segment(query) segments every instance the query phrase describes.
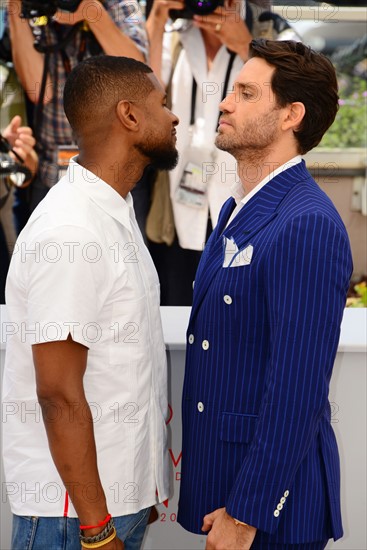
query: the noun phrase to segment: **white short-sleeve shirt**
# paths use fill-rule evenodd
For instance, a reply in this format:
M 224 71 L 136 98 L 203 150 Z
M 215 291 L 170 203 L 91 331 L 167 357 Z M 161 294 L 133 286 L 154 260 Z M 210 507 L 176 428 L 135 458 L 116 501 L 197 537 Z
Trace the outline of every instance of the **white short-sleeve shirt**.
M 99 471 L 110 513 L 115 516 L 131 514 L 169 497 L 168 460 L 166 437 L 167 392 L 166 359 L 159 309 L 159 280 L 137 225 L 130 195 L 125 200 L 110 186 L 72 159 L 66 174 L 37 207 L 16 243 L 7 280 L 6 297 L 9 320 L 3 391 L 3 441 L 6 490 L 13 513 L 20 515 L 51 516 L 76 515 L 51 457 L 36 391 L 35 376 L 31 347 L 35 343 L 66 339 L 70 333 L 74 340 L 88 347 L 87 369 L 84 378 L 85 393 L 93 416 Z M 56 415 L 61 413 L 55 409 L 49 414 Z

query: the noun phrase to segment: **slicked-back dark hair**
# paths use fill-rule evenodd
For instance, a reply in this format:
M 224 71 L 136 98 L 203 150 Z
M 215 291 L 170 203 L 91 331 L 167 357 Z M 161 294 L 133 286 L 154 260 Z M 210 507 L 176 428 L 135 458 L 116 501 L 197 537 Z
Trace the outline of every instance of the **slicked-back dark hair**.
M 100 117 L 114 109 L 120 100 L 140 101 L 146 98 L 153 89 L 153 85 L 147 74 L 152 74 L 152 69 L 143 63 L 131 58 L 105 55 L 99 55 L 90 58 L 78 64 L 71 72 L 65 84 L 63 97 L 65 113 L 72 128 L 77 135 L 83 127 L 96 121 Z
M 258 57 L 263 59 L 270 65 L 275 67 L 271 82 L 271 88 L 275 95 L 277 103 L 281 108 L 292 102 L 302 102 L 306 110 L 305 115 L 299 128 L 294 133 L 298 143 L 299 152 L 303 154 L 319 144 L 324 134 L 333 122 L 338 110 L 338 85 L 335 70 L 331 62 L 328 58 L 299 42 L 291 41 L 271 41 L 263 39 L 252 40 L 250 47 L 250 57 Z

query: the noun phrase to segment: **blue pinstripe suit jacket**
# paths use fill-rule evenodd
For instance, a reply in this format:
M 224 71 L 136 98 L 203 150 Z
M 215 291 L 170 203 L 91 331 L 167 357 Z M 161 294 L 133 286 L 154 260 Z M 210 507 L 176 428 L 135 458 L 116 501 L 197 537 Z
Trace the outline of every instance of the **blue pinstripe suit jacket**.
M 225 227 L 236 202 L 230 198 L 223 206 L 218 223 L 205 248 L 196 276 L 193 305 L 187 333 L 187 352 L 182 406 L 183 416 L 183 448 L 178 521 L 187 530 L 200 534 L 203 515 L 224 506 L 230 515 L 274 536 L 274 541 L 292 543 L 309 542 L 342 536 L 339 459 L 336 441 L 331 424 L 331 410 L 328 398 L 329 386 L 352 267 L 350 247 L 346 230 L 333 204 L 313 180 L 302 161 L 271 180 L 244 206 L 230 224 Z M 250 265 L 223 268 L 225 238 L 233 238 L 241 255 L 250 244 L 254 248 Z

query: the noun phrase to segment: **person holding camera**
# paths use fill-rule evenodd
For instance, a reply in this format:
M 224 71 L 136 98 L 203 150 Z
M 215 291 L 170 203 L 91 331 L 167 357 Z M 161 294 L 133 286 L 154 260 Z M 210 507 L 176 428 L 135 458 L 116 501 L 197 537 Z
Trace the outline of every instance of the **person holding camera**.
M 248 56 L 249 44 L 253 36 L 269 34 L 274 38 L 271 24 L 259 22 L 260 14 L 269 7 L 269 2 L 250 3 L 240 0 L 213 1 L 207 13 L 203 13 L 202 2 L 195 0 L 154 0 L 146 24 L 150 42 L 150 63 L 156 74 L 166 86 L 170 83 L 173 110 L 177 113 L 181 121 L 178 131 L 179 164 L 169 175 L 169 192 L 173 210 L 173 220 L 176 236 L 171 242 L 160 242 L 159 236 L 147 234 L 151 240 L 150 249 L 161 280 L 162 305 L 192 305 L 192 286 L 201 253 L 208 236 L 216 224 L 221 206 L 230 195 L 232 186 L 237 179 L 235 160 L 227 153 L 218 149 L 214 144 L 219 115 L 218 105 L 233 84 L 235 74 L 239 72 Z M 169 17 L 178 18 L 183 16 L 188 19 L 178 19 L 172 28 L 182 27 L 176 32 L 165 31 Z
M 35 141 L 32 130 L 29 126 L 22 125 L 22 119 L 18 114 L 12 118 L 10 122 L 2 132 L 1 137 L 1 145 L 0 149 L 3 156 L 0 168 L 0 183 L 1 187 L 0 208 L 1 212 L 0 229 L 0 303 L 5 304 L 5 283 L 10 261 L 9 248 L 9 237 L 7 234 L 7 224 L 3 215 L 3 208 L 9 199 L 11 192 L 12 186 L 19 186 L 23 188 L 29 186 L 38 168 L 38 158 L 35 148 Z
M 65 81 L 72 68 L 85 58 L 102 53 L 117 56 L 128 56 L 144 62 L 148 54 L 147 35 L 139 6 L 136 0 L 85 0 L 42 2 L 35 0 L 8 0 L 8 24 L 13 62 L 21 83 L 31 103 L 35 105 L 33 127 L 37 140 L 37 146 L 40 162 L 39 171 L 32 185 L 29 201 L 29 210 L 23 218 L 18 220 L 18 232 L 27 220 L 28 216 L 48 191 L 58 180 L 65 153 L 63 149 L 74 145 L 74 141 L 72 131 L 63 111 L 62 102 L 62 93 Z M 15 204 L 15 215 L 19 206 Z

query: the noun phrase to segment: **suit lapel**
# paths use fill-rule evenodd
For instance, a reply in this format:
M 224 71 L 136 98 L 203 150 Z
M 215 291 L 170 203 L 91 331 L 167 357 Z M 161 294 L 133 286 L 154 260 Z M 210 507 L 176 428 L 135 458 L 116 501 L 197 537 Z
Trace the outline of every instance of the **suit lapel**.
M 220 213 L 217 224 L 207 243 L 199 265 L 195 280 L 194 298 L 191 316 L 192 316 L 193 312 L 200 304 L 212 279 L 222 264 L 223 250 L 223 237 L 222 233 L 231 214 L 236 205 L 234 198 L 229 198 L 224 204 Z M 199 284 L 196 286 L 197 280 Z
M 228 226 L 226 227 L 229 217 L 235 206 L 234 198 L 229 199 L 224 205 L 219 216 L 218 223 L 207 244 L 199 266 L 195 282 L 195 290 L 190 322 L 193 320 L 204 297 L 213 279 L 223 264 L 224 256 L 224 238 L 233 239 L 237 246 L 239 251 L 243 250 L 250 242 L 254 235 L 273 220 L 277 215 L 277 209 L 287 194 L 295 184 L 310 177 L 303 160 L 302 162 L 286 170 L 271 180 L 250 199 L 243 207 Z

